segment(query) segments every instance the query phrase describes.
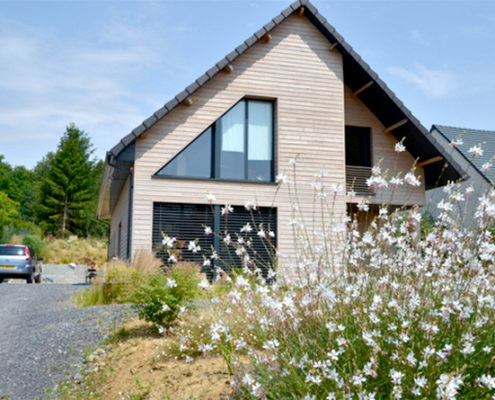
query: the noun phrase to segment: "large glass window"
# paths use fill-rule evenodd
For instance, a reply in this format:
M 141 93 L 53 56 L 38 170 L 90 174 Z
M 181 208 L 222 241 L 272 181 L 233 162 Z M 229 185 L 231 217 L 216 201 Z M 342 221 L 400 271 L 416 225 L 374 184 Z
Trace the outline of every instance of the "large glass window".
M 239 102 L 161 169 L 157 172 L 156 176 L 202 178 L 270 182 L 274 181 L 273 155 L 274 151 L 273 102 L 246 99 Z
M 156 175 L 163 176 L 187 177 L 202 178 L 209 178 L 211 175 L 211 167 L 212 129 L 209 128 L 188 146 L 160 170 Z

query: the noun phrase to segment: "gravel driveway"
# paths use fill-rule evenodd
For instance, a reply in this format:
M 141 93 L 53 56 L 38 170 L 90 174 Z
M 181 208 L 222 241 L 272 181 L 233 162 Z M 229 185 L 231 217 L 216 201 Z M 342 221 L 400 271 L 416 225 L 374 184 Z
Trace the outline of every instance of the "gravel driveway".
M 122 322 L 126 314 L 124 306 L 103 306 L 83 308 L 77 308 L 71 302 L 72 295 L 86 287 L 74 285 L 41 284 L 37 285 L 19 284 L 0 284 L 0 399 L 21 400 L 42 399 L 46 398 L 46 388 L 52 388 L 69 373 L 73 373 L 70 367 L 83 359 L 85 348 L 96 346 L 111 327 Z

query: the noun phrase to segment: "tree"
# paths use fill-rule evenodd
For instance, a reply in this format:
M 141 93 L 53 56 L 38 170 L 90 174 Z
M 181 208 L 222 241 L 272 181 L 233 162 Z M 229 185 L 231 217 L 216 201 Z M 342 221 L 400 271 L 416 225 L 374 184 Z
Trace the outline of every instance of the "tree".
M 17 206 L 18 208 L 18 203 L 9 198 L 7 194 L 1 191 L 0 192 L 0 235 L 2 234 L 5 227 L 15 222 L 18 215 Z
M 69 232 L 85 236 L 88 232 L 88 226 L 87 222 L 92 199 L 94 198 L 95 172 L 97 165 L 96 161 L 91 158 L 94 150 L 87 133 L 77 128 L 74 124 L 69 124 L 61 139 L 55 154 L 45 159 L 45 165 L 41 165 L 41 183 L 38 216 L 40 223 L 47 232 L 60 235 L 64 238 Z

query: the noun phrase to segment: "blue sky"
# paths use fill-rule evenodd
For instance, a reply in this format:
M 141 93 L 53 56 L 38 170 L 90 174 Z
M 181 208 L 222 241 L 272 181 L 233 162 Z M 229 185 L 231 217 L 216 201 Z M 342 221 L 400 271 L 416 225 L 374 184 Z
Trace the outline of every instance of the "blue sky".
M 54 151 L 66 125 L 72 122 L 89 133 L 96 148 L 96 156 L 101 157 L 118 141 L 220 59 L 290 4 L 290 0 L 282 1 L 0 1 L 0 151 L 11 164 L 32 167 L 49 151 Z M 432 123 L 495 130 L 495 1 L 334 1 L 314 0 L 313 3 L 428 129 Z

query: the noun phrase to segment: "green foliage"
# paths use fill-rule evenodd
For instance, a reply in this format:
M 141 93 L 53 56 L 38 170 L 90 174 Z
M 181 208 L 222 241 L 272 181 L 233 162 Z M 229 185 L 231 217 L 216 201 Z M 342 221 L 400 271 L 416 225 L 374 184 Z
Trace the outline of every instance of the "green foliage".
M 101 173 L 101 165 L 91 158 L 94 150 L 87 133 L 77 128 L 74 124 L 70 124 L 61 139 L 57 151 L 47 162 L 48 166 L 41 168 L 43 175 L 40 190 L 40 198 L 38 214 L 41 223 L 47 232 L 65 237 L 68 233 L 72 233 L 83 236 L 88 236 L 90 225 L 89 221 L 93 218 L 92 211 L 94 211 L 92 200 L 96 197 L 97 185 L 95 181 Z
M 4 230 L 6 226 L 13 223 L 17 220 L 18 212 L 18 203 L 14 201 L 5 193 L 0 191 L 0 234 Z
M 147 275 L 139 284 L 135 286 L 132 299 L 139 318 L 152 323 L 157 327 L 169 327 L 176 319 L 179 314 L 181 306 L 198 296 L 199 292 L 198 285 L 200 281 L 199 269 L 196 265 L 188 263 L 180 263 L 175 266 L 165 275 Z
M 23 239 L 23 244 L 29 246 L 31 246 L 35 251 L 37 255 L 41 255 L 41 253 L 46 244 L 39 236 L 33 235 L 25 235 Z

